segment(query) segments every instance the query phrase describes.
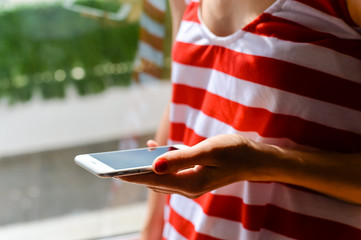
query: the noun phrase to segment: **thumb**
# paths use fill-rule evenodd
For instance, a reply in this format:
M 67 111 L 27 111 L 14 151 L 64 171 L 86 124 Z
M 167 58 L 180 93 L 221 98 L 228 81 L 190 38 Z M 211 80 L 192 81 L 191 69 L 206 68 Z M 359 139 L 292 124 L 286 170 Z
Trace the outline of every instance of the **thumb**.
M 158 174 L 162 174 L 175 173 L 181 170 L 192 168 L 196 165 L 200 165 L 204 164 L 205 158 L 199 153 L 195 147 L 191 147 L 184 149 L 178 150 L 174 150 L 166 153 L 158 157 L 154 160 L 152 168 L 154 172 Z

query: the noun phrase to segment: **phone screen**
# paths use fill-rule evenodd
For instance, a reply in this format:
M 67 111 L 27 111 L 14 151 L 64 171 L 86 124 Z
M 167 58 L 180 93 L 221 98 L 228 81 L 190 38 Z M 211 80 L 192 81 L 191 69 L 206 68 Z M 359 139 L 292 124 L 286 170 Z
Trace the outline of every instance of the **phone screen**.
M 166 146 L 161 147 L 153 148 L 144 148 L 133 150 L 119 151 L 103 153 L 88 154 L 92 157 L 103 163 L 116 170 L 121 169 L 133 168 L 141 166 L 151 166 L 155 158 L 164 153 L 168 151 L 174 150 L 177 148 Z

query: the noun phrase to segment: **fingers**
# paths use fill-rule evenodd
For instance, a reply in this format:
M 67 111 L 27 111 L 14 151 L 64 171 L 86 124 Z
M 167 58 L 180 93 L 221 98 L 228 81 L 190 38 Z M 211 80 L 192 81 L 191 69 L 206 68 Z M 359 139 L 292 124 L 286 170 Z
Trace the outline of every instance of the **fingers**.
M 189 198 L 194 199 L 199 197 L 203 195 L 205 193 L 200 193 L 194 194 L 180 191 L 176 191 L 164 189 L 159 188 L 155 187 L 148 187 L 148 188 L 157 193 L 166 194 L 175 194 L 182 195 Z
M 198 170 L 192 169 L 188 169 L 175 174 L 168 174 L 160 175 L 153 173 L 149 173 L 133 175 L 125 176 L 116 176 L 115 178 L 121 179 L 121 180 L 138 184 L 140 184 L 148 186 L 168 186 L 175 187 L 180 184 L 182 184 L 182 180 L 187 179 L 185 178 L 192 178 L 192 175 Z
M 164 154 L 158 157 L 153 163 L 153 171 L 158 174 L 163 174 L 176 173 L 182 170 L 192 168 L 197 165 L 214 166 L 213 161 L 211 155 L 198 146 L 195 146 L 190 148 L 178 150 L 171 151 Z
M 197 166 L 197 167 L 185 170 L 179 172 L 174 174 L 159 175 L 154 173 L 143 174 L 134 176 L 115 177 L 124 181 L 125 181 L 143 185 L 157 192 L 169 194 L 173 193 L 180 194 L 187 197 L 194 198 L 201 195 L 210 190 L 212 186 L 208 184 L 210 179 L 214 175 L 213 170 L 208 169 L 207 167 Z
M 147 146 L 150 147 L 157 147 L 158 145 L 159 144 L 155 141 L 151 139 L 147 141 Z
M 184 196 L 192 198 L 197 197 L 209 191 L 240 180 L 244 180 L 244 173 L 240 174 L 240 170 L 244 169 L 241 159 L 249 159 L 243 155 L 248 153 L 249 145 L 243 139 L 236 135 L 220 135 L 206 140 L 192 147 L 179 150 L 170 151 L 156 158 L 153 163 L 153 173 L 122 177 L 117 177 L 121 180 L 144 185 L 157 192 L 169 194 L 172 193 L 180 194 Z M 146 144 L 150 147 L 154 147 L 159 146 L 157 142 L 153 140 L 149 140 Z
M 191 168 L 198 165 L 213 167 L 221 167 L 228 169 L 232 167 L 228 163 L 238 161 L 244 153 L 246 148 L 249 144 L 245 144 L 245 139 L 235 134 L 230 135 L 219 135 L 205 140 L 192 147 L 168 152 L 158 157 L 153 163 L 153 171 L 159 174 L 167 174 L 173 172 L 173 173 L 183 169 Z

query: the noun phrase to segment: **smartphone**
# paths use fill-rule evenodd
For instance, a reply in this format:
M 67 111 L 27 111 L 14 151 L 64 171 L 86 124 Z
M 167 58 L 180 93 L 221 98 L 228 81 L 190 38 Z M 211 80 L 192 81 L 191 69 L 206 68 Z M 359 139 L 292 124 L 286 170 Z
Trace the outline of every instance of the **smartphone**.
M 187 148 L 188 147 L 184 145 L 179 144 L 175 145 L 145 148 L 140 148 L 136 149 L 105 152 L 86 154 L 79 155 L 75 157 L 75 162 L 80 166 L 94 174 L 99 177 L 107 178 L 105 177 L 123 176 L 147 173 L 152 171 L 152 164 L 155 159 L 162 154 L 169 151 Z

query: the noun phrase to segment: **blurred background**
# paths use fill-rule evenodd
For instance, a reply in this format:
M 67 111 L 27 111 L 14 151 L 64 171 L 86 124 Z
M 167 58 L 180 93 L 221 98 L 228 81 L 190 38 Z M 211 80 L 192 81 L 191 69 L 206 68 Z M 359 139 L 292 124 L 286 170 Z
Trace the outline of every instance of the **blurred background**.
M 147 191 L 144 187 L 125 183 L 111 179 L 101 179 L 82 169 L 73 162 L 77 154 L 141 147 L 145 147 L 146 140 L 153 137 L 163 110 L 170 96 L 169 68 L 170 30 L 168 5 L 164 0 L 0 0 L 0 239 L 124 239 L 126 234 L 138 233 L 145 215 Z

